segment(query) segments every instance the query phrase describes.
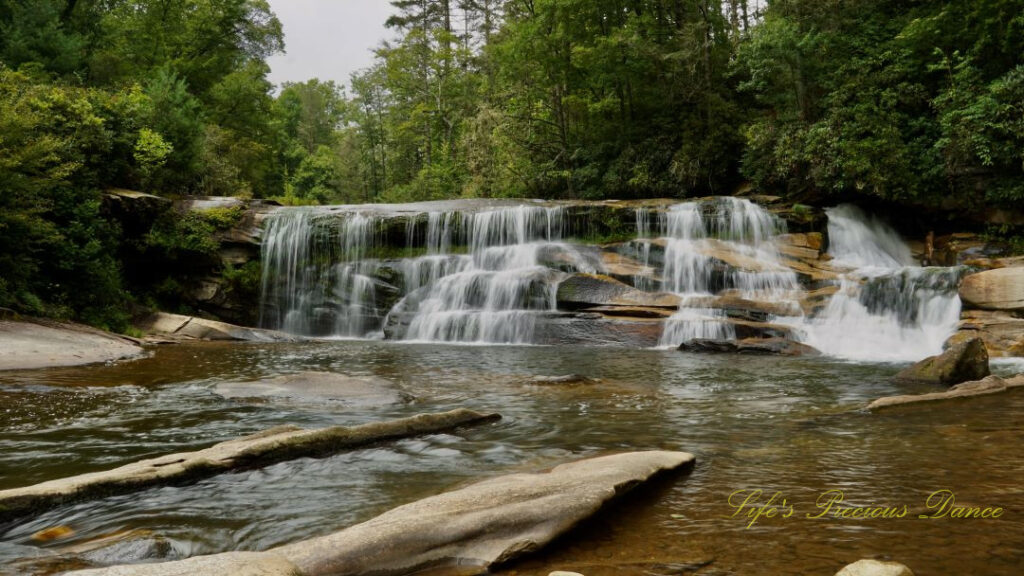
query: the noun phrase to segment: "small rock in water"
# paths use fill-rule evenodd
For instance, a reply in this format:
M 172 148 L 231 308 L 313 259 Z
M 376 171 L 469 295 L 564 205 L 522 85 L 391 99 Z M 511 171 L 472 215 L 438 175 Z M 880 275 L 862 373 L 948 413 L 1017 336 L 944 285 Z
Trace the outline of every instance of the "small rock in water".
M 62 525 L 42 530 L 35 533 L 31 537 L 32 540 L 38 542 L 48 542 L 73 536 L 76 532 L 70 526 Z
M 569 374 L 558 376 L 536 376 L 530 381 L 534 384 L 539 385 L 591 384 L 599 383 L 600 379 L 590 378 L 586 376 L 578 374 Z
M 886 562 L 867 559 L 863 559 L 846 566 L 834 576 L 914 576 L 914 573 L 906 566 L 897 562 Z

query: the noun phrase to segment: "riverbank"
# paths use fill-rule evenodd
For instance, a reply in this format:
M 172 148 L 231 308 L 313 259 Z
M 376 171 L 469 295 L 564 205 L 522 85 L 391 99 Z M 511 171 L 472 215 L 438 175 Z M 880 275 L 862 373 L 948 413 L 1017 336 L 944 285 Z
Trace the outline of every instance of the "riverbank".
M 76 366 L 138 358 L 144 355 L 145 351 L 137 340 L 78 324 L 31 318 L 0 318 L 0 371 L 38 369 L 42 368 Z

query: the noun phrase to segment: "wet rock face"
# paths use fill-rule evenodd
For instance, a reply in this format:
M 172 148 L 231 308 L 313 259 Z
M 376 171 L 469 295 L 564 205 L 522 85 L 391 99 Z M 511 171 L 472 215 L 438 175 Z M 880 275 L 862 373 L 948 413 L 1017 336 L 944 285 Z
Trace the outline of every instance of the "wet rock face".
M 966 306 L 980 309 L 1024 312 L 1024 266 L 1018 266 L 985 271 L 970 275 L 964 278 L 959 291 L 960 297 Z
M 950 347 L 940 355 L 929 357 L 897 373 L 896 380 L 931 383 L 949 386 L 963 382 L 982 379 L 989 375 L 989 357 L 984 342 L 979 338 L 973 338 Z
M 594 274 L 576 274 L 559 283 L 556 299 L 560 308 L 573 309 L 595 306 L 628 306 L 674 308 L 679 306 L 680 300 L 678 296 L 670 293 L 653 293 L 640 291 L 609 276 Z

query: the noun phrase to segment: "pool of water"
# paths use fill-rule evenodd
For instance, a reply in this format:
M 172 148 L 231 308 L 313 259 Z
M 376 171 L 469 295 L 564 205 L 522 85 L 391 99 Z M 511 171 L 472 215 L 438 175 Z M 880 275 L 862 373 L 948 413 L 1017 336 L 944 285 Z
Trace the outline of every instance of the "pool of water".
M 167 559 L 231 550 L 256 550 L 328 533 L 374 516 L 389 508 L 485 477 L 523 470 L 539 470 L 582 457 L 627 450 L 670 449 L 696 453 L 699 462 L 692 474 L 657 485 L 629 499 L 538 556 L 505 569 L 506 574 L 545 574 L 554 569 L 574 569 L 585 574 L 828 575 L 861 557 L 890 558 L 905 563 L 921 575 L 1019 575 L 1024 561 L 1024 393 L 873 414 L 856 410 L 875 397 L 929 390 L 890 381 L 899 365 L 846 363 L 817 359 L 693 355 L 672 351 L 607 348 L 489 347 L 333 341 L 290 344 L 194 344 L 159 347 L 148 359 L 115 365 L 0 374 L 0 490 L 112 467 L 146 457 L 198 448 L 280 424 L 310 427 L 352 424 L 461 407 L 502 413 L 502 422 L 314 459 L 299 459 L 256 470 L 221 475 L 185 486 L 169 487 L 65 506 L 0 528 L 0 573 L 43 573 L 99 561 L 135 561 L 156 555 Z M 323 370 L 395 380 L 415 401 L 376 408 L 350 408 L 341 404 L 261 403 L 225 400 L 212 391 L 216 384 L 304 370 Z M 903 519 L 809 519 L 820 493 L 842 489 L 847 506 L 908 506 Z M 795 513 L 789 518 L 762 518 L 750 529 L 728 501 L 734 491 L 756 489 L 781 493 Z M 954 492 L 958 503 L 1005 508 L 1000 519 L 920 519 L 928 494 L 943 488 Z M 591 386 L 543 387 L 528 383 L 533 376 L 578 373 L 602 380 Z M 72 535 L 41 543 L 32 534 L 57 526 L 70 526 Z M 89 542 L 121 533 L 121 544 L 95 555 Z M 151 550 L 131 546 L 133 538 L 162 542 Z

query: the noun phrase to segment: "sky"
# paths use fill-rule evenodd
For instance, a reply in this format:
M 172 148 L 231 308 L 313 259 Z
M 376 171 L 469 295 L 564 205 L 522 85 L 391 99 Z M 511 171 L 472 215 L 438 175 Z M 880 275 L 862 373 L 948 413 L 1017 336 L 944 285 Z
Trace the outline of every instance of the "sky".
M 388 0 L 269 0 L 269 4 L 283 25 L 286 53 L 273 56 L 267 60 L 271 68 L 270 81 L 277 84 L 287 81 L 303 81 L 315 77 L 347 85 L 351 73 L 371 65 L 373 57 L 372 50 L 384 39 L 390 37 L 390 32 L 384 28 L 384 23 L 392 11 Z

